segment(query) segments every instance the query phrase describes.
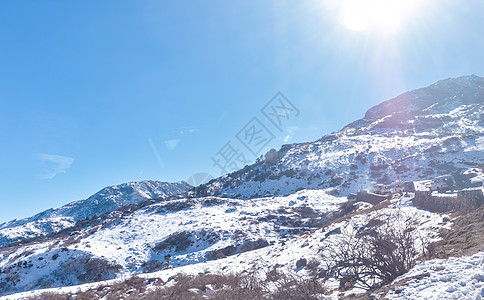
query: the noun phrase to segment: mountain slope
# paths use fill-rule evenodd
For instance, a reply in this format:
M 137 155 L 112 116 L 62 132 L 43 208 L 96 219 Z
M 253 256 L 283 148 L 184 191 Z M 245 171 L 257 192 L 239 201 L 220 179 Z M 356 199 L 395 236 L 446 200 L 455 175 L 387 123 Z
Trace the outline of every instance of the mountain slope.
M 15 220 L 0 224 L 0 246 L 23 239 L 56 232 L 67 227 L 74 225 L 76 221 L 94 217 L 118 209 L 127 204 L 133 204 L 148 199 L 163 198 L 183 193 L 192 187 L 185 182 L 170 183 L 157 181 L 142 181 L 138 182 L 132 182 L 104 188 L 87 199 L 73 202 L 59 208 L 47 210 L 31 217 L 19 220 Z
M 283 146 L 279 151 L 271 150 L 266 154 L 265 159 L 234 173 L 221 177 L 174 198 L 148 202 L 115 211 L 84 223 L 75 230 L 15 247 L 0 248 L 0 292 L 6 294 L 42 288 L 68 286 L 140 273 L 160 271 L 151 277 L 160 276 L 165 280 L 182 271 L 189 273 L 244 271 L 255 267 L 265 270 L 278 266 L 291 273 L 309 277 L 309 269 L 298 267 L 298 261 L 323 260 L 318 254 L 345 232 L 363 226 L 369 217 L 402 213 L 417 218 L 416 229 L 421 236 L 434 240 L 438 238 L 438 230 L 451 227 L 450 217 L 422 210 L 413 206 L 410 196 L 403 195 L 375 206 L 360 202 L 348 202 L 346 195 L 368 185 L 373 181 L 389 182 L 395 179 L 423 181 L 442 174 L 453 173 L 461 187 L 482 184 L 484 160 L 484 78 L 471 76 L 441 81 L 429 87 L 410 92 L 376 106 L 368 111 L 363 119 L 353 122 L 338 132 L 326 136 L 314 142 Z M 121 189 L 108 189 L 87 203 L 94 207 L 104 200 Z M 78 215 L 83 215 L 83 210 L 70 208 Z M 57 215 L 49 211 L 44 213 L 53 218 Z M 119 194 L 131 194 L 125 191 Z
M 5 256 L 0 263 L 0 295 L 43 288 L 70 286 L 87 282 L 111 279 L 117 276 L 161 271 L 152 277 L 160 277 L 166 280 L 180 271 L 190 274 L 228 272 L 241 272 L 255 268 L 266 270 L 279 266 L 289 273 L 296 272 L 300 276 L 308 276 L 308 270 L 297 268 L 297 262 L 302 259 L 319 259 L 320 250 L 335 242 L 342 230 L 346 230 L 356 223 L 365 223 L 368 218 L 383 214 L 395 214 L 403 212 L 407 215 L 417 216 L 420 221 L 418 228 L 422 235 L 435 239 L 437 229 L 444 227 L 441 215 L 413 208 L 408 201 L 397 201 L 378 210 L 370 209 L 371 205 L 360 203 L 354 209 L 362 211 L 351 219 L 340 219 L 326 227 L 320 228 L 331 215 L 339 212 L 347 201 L 345 197 L 334 197 L 321 190 L 315 191 L 305 190 L 286 197 L 274 197 L 244 200 L 211 197 L 192 199 L 181 199 L 151 204 L 128 215 L 115 217 L 66 237 L 60 237 L 44 242 L 21 246 L 15 249 L 0 249 L 0 254 Z
M 399 178 L 403 180 L 420 180 L 451 173 L 459 180 L 463 172 L 470 166 L 484 164 L 484 79 L 476 76 L 466 76 L 453 79 L 442 80 L 426 88 L 418 89 L 382 103 L 372 108 L 366 113 L 364 118 L 351 123 L 340 131 L 326 136 L 312 143 L 285 145 L 278 151 L 272 150 L 266 154 L 265 160 L 260 161 L 239 171 L 224 176 L 196 189 L 191 195 L 198 196 L 214 195 L 243 198 L 266 195 L 284 195 L 302 188 L 322 189 L 331 188 L 336 195 L 343 195 L 367 186 L 371 182 L 388 183 Z

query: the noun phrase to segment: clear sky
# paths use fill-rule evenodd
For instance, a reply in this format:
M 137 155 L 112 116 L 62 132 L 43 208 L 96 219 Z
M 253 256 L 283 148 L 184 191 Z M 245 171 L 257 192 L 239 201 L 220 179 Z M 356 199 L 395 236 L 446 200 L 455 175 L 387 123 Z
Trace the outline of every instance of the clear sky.
M 253 163 L 255 156 L 236 138 L 241 129 L 262 124 L 271 134 L 256 152 L 257 156 L 272 148 L 279 149 L 282 144 L 315 140 L 363 116 L 368 108 L 408 90 L 429 85 L 437 80 L 471 74 L 484 76 L 484 1 L 419 0 L 293 0 L 256 1 L 220 0 L 192 1 L 29 1 L 4 0 L 0 5 L 0 222 L 29 216 L 43 210 L 87 197 L 108 185 L 147 179 L 170 181 L 186 180 L 195 173 L 204 172 L 217 176 L 222 172 L 214 163 L 227 143 Z M 260 110 L 280 91 L 292 104 L 290 112 L 277 128 Z

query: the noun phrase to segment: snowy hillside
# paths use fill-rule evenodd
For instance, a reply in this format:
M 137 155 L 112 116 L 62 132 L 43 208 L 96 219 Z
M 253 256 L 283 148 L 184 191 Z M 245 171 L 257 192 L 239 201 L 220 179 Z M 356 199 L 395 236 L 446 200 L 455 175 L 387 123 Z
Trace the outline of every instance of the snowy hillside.
M 323 224 L 322 215 L 335 210 L 346 200 L 327 195 L 324 191 L 302 191 L 296 194 L 285 197 L 255 199 L 251 201 L 210 197 L 206 198 L 175 200 L 153 204 L 124 217 L 116 214 L 111 218 L 72 235 L 16 248 L 14 252 L 3 252 L 7 255 L 0 263 L 0 270 L 9 270 L 9 273 L 15 272 L 19 279 L 18 283 L 5 289 L 26 290 L 39 287 L 59 286 L 83 283 L 82 279 L 61 278 L 49 275 L 66 273 L 70 263 L 86 256 L 98 258 L 120 268 L 124 273 L 159 270 L 163 267 L 163 263 L 165 255 L 171 255 L 171 266 L 178 266 L 199 263 L 217 258 L 217 250 L 225 249 L 219 255 L 235 254 L 282 242 Z M 22 268 L 11 267 L 16 266 L 20 262 Z M 43 282 L 37 282 L 41 277 Z
M 482 298 L 482 252 L 484 221 L 484 196 L 473 202 L 478 208 L 466 206 L 470 211 L 436 213 L 415 207 L 417 193 L 395 193 L 379 203 L 348 200 L 347 195 L 376 182 L 387 183 L 397 179 L 414 181 L 418 191 L 427 190 L 432 178 L 442 174 L 453 174 L 459 188 L 482 186 L 484 170 L 484 79 L 474 76 L 440 81 L 429 87 L 409 92 L 371 108 L 363 119 L 353 122 L 341 130 L 310 143 L 285 145 L 278 151 L 272 150 L 254 164 L 193 189 L 185 183 L 170 184 L 148 181 L 105 188 L 88 199 L 44 212 L 31 218 L 0 225 L 2 244 L 20 238 L 53 232 L 57 233 L 18 244 L 0 247 L 0 296 L 5 295 L 5 299 L 22 299 L 28 295 L 38 296 L 42 289 L 64 293 L 66 299 L 82 290 L 92 292 L 98 299 L 109 299 L 112 285 L 121 282 L 134 275 L 140 276 L 146 286 L 158 282 L 168 288 L 177 285 L 176 274 L 246 274 L 255 269 L 264 281 L 279 271 L 295 278 L 324 284 L 324 296 L 309 299 L 351 299 L 368 290 L 376 293 L 376 298 L 387 295 L 394 299 L 421 299 L 440 289 L 442 299 L 452 299 L 471 290 L 472 299 Z M 215 285 L 207 284 L 198 288 L 182 287 L 179 293 L 192 293 L 184 299 L 205 299 L 214 293 Z M 122 299 L 139 299 L 139 291 L 125 283 Z M 450 194 L 434 194 L 436 198 L 462 200 L 458 193 Z M 445 260 L 430 260 L 436 257 L 449 257 L 458 253 L 467 257 Z M 364 261 L 356 267 L 338 259 L 351 255 L 350 263 Z M 463 270 L 456 281 L 452 269 Z M 375 264 L 367 263 L 375 257 L 382 259 Z M 273 281 L 266 289 L 277 290 Z M 228 286 L 219 284 L 219 291 L 227 290 Z M 455 247 L 465 248 L 468 252 L 458 252 Z M 362 268 L 369 272 L 357 276 Z
M 268 195 L 282 195 L 295 192 L 299 188 L 323 189 L 332 188 L 335 195 L 345 195 L 366 186 L 371 182 L 388 183 L 399 178 L 403 180 L 420 180 L 451 173 L 460 180 L 465 169 L 471 166 L 484 164 L 484 78 L 473 76 L 467 76 L 454 79 L 442 80 L 428 87 L 409 92 L 371 108 L 363 119 L 353 122 L 338 132 L 325 136 L 316 142 L 285 145 L 278 151 L 270 151 L 262 161 L 215 180 L 197 189 L 197 196 L 213 195 L 242 198 L 246 198 Z
M 72 235 L 4 251 L 4 257 L 0 264 L 0 282 L 4 282 L 4 291 L 8 293 L 33 289 L 80 284 L 88 281 L 114 278 L 116 274 L 146 273 L 165 269 L 169 266 L 176 269 L 165 270 L 160 274 L 164 278 L 181 271 L 195 274 L 199 272 L 223 270 L 240 271 L 260 265 L 267 269 L 279 264 L 291 272 L 295 270 L 296 261 L 302 258 L 319 258 L 318 254 L 323 244 L 338 238 L 336 228 L 349 228 L 349 221 L 334 223 L 322 230 L 314 230 L 332 221 L 332 213 L 340 212 L 341 206 L 348 200 L 329 195 L 324 191 L 305 190 L 286 197 L 275 197 L 243 200 L 209 197 L 205 198 L 173 200 L 150 205 L 123 217 L 109 219 L 98 225 L 87 228 Z M 440 215 L 418 210 L 400 201 L 383 210 L 361 215 L 350 222 L 364 223 L 369 216 L 385 213 L 405 212 L 409 215 L 417 215 L 421 221 L 421 233 L 434 238 L 439 227 L 443 226 Z M 362 205 L 360 209 L 370 208 L 369 204 Z M 16 281 L 7 281 L 13 277 Z
M 472 256 L 466 257 L 431 260 L 418 265 L 409 272 L 397 280 L 398 281 L 408 278 L 416 277 L 423 279 L 411 281 L 408 285 L 399 288 L 387 295 L 388 299 L 407 299 L 411 300 L 428 299 L 482 299 L 484 296 L 484 252 L 480 252 Z
M 449 227 L 450 223 L 442 223 L 442 216 L 414 208 L 407 198 L 400 199 L 379 210 L 372 210 L 371 204 L 359 203 L 355 217 L 332 222 L 331 214 L 340 211 L 346 199 L 327 195 L 325 191 L 304 190 L 290 196 L 247 200 L 216 198 L 183 199 L 150 205 L 130 215 L 78 232 L 74 235 L 39 243 L 3 251 L 4 258 L 0 264 L 0 281 L 6 294 L 34 289 L 77 285 L 91 280 L 112 279 L 117 274 L 124 275 L 150 273 L 147 277 L 159 277 L 165 280 L 180 272 L 191 274 L 206 273 L 229 273 L 258 268 L 268 271 L 275 267 L 300 276 L 310 276 L 309 269 L 298 267 L 298 260 L 308 261 L 321 260 L 321 251 L 338 241 L 342 233 L 367 223 L 371 218 L 382 215 L 399 215 L 411 216 L 418 220 L 419 234 L 431 240 L 437 239 L 438 228 Z M 318 229 L 325 224 L 330 225 Z M 6 278 L 16 278 L 10 281 Z
M 157 181 L 142 181 L 138 182 L 132 182 L 114 186 L 107 187 L 101 190 L 87 199 L 73 202 L 59 208 L 47 210 L 29 218 L 7 222 L 0 225 L 0 246 L 23 239 L 30 238 L 55 232 L 74 225 L 76 221 L 101 215 L 107 212 L 113 211 L 127 204 L 133 204 L 148 199 L 162 198 L 183 193 L 192 187 L 185 182 L 170 183 Z

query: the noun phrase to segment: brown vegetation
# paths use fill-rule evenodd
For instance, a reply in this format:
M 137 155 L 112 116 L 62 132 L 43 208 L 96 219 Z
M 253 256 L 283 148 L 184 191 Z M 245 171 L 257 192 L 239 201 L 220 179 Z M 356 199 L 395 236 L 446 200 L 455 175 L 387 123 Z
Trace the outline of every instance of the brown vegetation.
M 225 300 L 256 300 L 261 299 L 274 300 L 284 299 L 291 300 L 308 299 L 306 300 L 319 299 L 326 292 L 317 280 L 310 280 L 288 275 L 274 268 L 270 272 L 262 273 L 257 268 L 238 274 L 219 275 L 209 274 L 201 274 L 194 276 L 179 274 L 172 278 L 173 283 L 166 287 L 162 286 L 162 281 L 158 279 L 145 280 L 138 277 L 134 277 L 126 281 L 109 286 L 102 285 L 87 291 L 74 294 L 63 294 L 45 293 L 41 295 L 29 298 L 29 300 L 59 300 L 76 299 L 80 300 L 103 299 L 110 300 L 125 299 L 158 300 L 162 299 L 179 300 L 196 300 L 200 299 Z
M 347 290 L 357 286 L 367 290 L 372 290 L 389 283 L 399 276 L 405 273 L 418 262 L 422 254 L 428 256 L 427 250 L 428 242 L 419 235 L 417 228 L 418 220 L 414 217 L 399 212 L 395 214 L 384 214 L 369 218 L 361 225 L 354 222 L 350 224 L 349 229 L 342 233 L 333 242 L 322 249 L 322 260 L 324 264 L 319 275 L 325 279 L 334 278 L 340 280 L 340 290 Z
M 452 214 L 452 225 L 451 229 L 442 229 L 440 233 L 442 240 L 438 241 L 433 245 L 435 252 L 432 258 L 447 258 L 451 256 L 458 256 L 471 255 L 484 250 L 484 206 L 483 206 L 468 213 L 457 212 Z
M 65 294 L 59 294 L 50 292 L 28 298 L 26 300 L 68 300 L 72 299 L 81 300 L 103 299 L 107 300 L 130 299 L 138 299 L 137 296 L 145 294 L 148 287 L 153 287 L 160 286 L 163 282 L 159 279 L 156 278 L 152 279 L 145 279 L 135 276 L 122 282 L 109 285 L 100 285 L 90 290 L 73 294 L 69 293 Z

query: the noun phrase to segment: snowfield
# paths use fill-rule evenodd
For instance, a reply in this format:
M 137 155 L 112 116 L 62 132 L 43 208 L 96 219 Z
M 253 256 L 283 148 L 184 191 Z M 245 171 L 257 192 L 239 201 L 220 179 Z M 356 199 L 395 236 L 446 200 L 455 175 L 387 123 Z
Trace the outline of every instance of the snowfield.
M 0 225 L 0 247 L 12 242 L 56 232 L 74 225 L 76 221 L 99 216 L 103 214 L 120 208 L 125 205 L 137 203 L 145 200 L 166 197 L 184 193 L 192 187 L 185 182 L 169 183 L 163 182 L 146 180 L 148 181 L 131 182 L 105 188 L 88 198 L 84 200 L 75 201 L 61 207 L 44 211 L 32 217 L 19 220 L 13 220 Z
M 179 266 L 203 262 L 207 252 L 247 241 L 255 241 L 262 239 L 270 243 L 283 241 L 289 230 L 295 230 L 292 226 L 277 225 L 277 219 L 269 219 L 278 216 L 282 210 L 289 215 L 292 208 L 309 207 L 321 213 L 327 213 L 338 208 L 339 204 L 347 200 L 328 195 L 323 191 L 301 191 L 295 194 L 285 197 L 275 197 L 246 200 L 241 200 L 211 197 L 206 198 L 173 200 L 167 203 L 154 204 L 137 212 L 132 216 L 110 226 L 106 227 L 87 238 L 79 245 L 78 250 L 89 251 L 95 255 L 114 260 L 131 271 L 139 270 L 143 263 L 150 260 L 164 260 L 165 255 L 171 255 L 171 262 L 173 266 Z M 173 245 L 175 249 L 169 247 L 160 251 L 153 251 L 158 243 L 178 233 L 192 234 L 196 241 L 185 249 L 176 249 L 180 244 Z
M 387 295 L 388 299 L 407 299 L 411 300 L 436 299 L 459 299 L 480 300 L 484 298 L 484 252 L 480 252 L 472 256 L 456 258 L 452 257 L 448 259 L 438 259 L 424 262 L 416 266 L 406 274 L 396 279 L 394 283 L 397 283 L 405 279 L 411 279 L 403 286 L 398 288 Z
M 377 183 L 387 185 L 396 180 L 415 182 L 416 190 L 428 190 L 433 177 L 452 173 L 460 189 L 480 187 L 484 181 L 484 79 L 474 75 L 439 81 L 428 87 L 409 92 L 371 108 L 363 118 L 314 142 L 286 145 L 277 151 L 273 149 L 253 164 L 192 189 L 188 184 L 147 181 L 123 184 L 105 188 L 87 199 L 70 203 L 60 208 L 47 210 L 32 217 L 0 224 L 0 295 L 5 299 L 19 299 L 48 290 L 69 293 L 123 280 L 133 275 L 166 280 L 178 273 L 194 274 L 205 273 L 225 274 L 258 269 L 262 274 L 277 267 L 287 273 L 306 278 L 314 277 L 319 264 L 328 263 L 328 251 L 349 235 L 378 236 L 377 229 L 387 226 L 401 228 L 402 215 L 416 221 L 409 232 L 416 233 L 421 244 L 439 240 L 439 229 L 452 229 L 451 215 L 428 212 L 412 205 L 412 194 L 397 197 L 374 206 L 363 202 L 348 202 L 347 195 Z M 474 256 L 421 262 L 395 282 L 403 285 L 388 295 L 392 299 L 481 299 L 484 295 L 483 253 Z M 344 294 L 337 290 L 339 281 L 326 282 L 334 299 Z M 344 292 L 348 295 L 362 290 L 352 289 Z
M 340 131 L 325 136 L 315 142 L 286 145 L 282 146 L 280 150 L 272 152 L 270 158 L 230 174 L 221 177 L 192 193 L 195 196 L 213 195 L 247 199 L 267 195 L 282 195 L 294 193 L 298 188 L 317 189 L 325 189 L 332 188 L 334 194 L 343 196 L 369 186 L 370 182 L 390 182 L 398 178 L 404 181 L 418 181 L 456 172 L 474 166 L 484 165 L 484 102 L 484 79 L 476 76 L 469 76 L 440 81 L 426 88 L 411 91 L 374 107 L 367 112 L 364 118 L 349 124 Z M 475 181 L 482 181 L 482 177 L 477 177 Z
M 208 260 L 216 259 L 216 250 L 225 249 L 224 256 L 235 254 L 282 243 L 311 230 L 312 222 L 320 222 L 320 216 L 338 209 L 340 204 L 346 202 L 346 198 L 332 196 L 321 190 L 304 190 L 285 197 L 273 197 L 248 200 L 242 200 L 212 197 L 174 200 L 152 204 L 125 216 L 116 216 L 104 223 L 56 240 L 19 247 L 2 253 L 4 258 L 0 261 L 0 268 L 18 277 L 18 281 L 14 286 L 10 286 L 11 291 L 32 289 L 37 286 L 52 286 L 73 285 L 82 283 L 73 276 L 69 278 L 64 278 L 58 274 L 73 272 L 69 263 L 85 256 L 99 258 L 106 262 L 120 267 L 120 276 L 150 271 L 154 263 L 159 265 L 166 261 L 166 256 L 170 254 L 170 265 L 174 268 L 187 265 L 203 264 Z M 0 280 L 8 275 L 0 274 Z M 220 266 L 217 262 L 213 271 Z M 113 277 L 113 273 L 106 276 Z
M 164 260 L 165 255 L 171 254 L 171 268 L 156 272 L 140 275 L 149 278 L 160 278 L 166 281 L 171 277 L 179 273 L 193 274 L 206 273 L 222 274 L 242 272 L 256 268 L 264 272 L 277 266 L 286 272 L 305 277 L 310 276 L 310 270 L 306 268 L 296 268 L 296 262 L 301 259 L 321 261 L 321 253 L 330 244 L 336 243 L 342 234 L 353 231 L 355 226 L 361 226 L 368 220 L 377 216 L 401 214 L 419 219 L 418 232 L 430 241 L 438 240 L 437 232 L 441 228 L 450 228 L 451 222 L 443 222 L 444 215 L 429 212 L 415 208 L 407 198 L 396 199 L 385 208 L 372 211 L 369 203 L 359 203 L 361 213 L 350 219 L 334 223 L 321 229 L 310 229 L 294 235 L 288 235 L 284 227 L 275 229 L 276 225 L 270 222 L 251 222 L 259 217 L 263 218 L 276 212 L 282 207 L 312 207 L 326 213 L 334 210 L 348 200 L 328 195 L 323 191 L 304 190 L 286 197 L 274 197 L 240 201 L 209 197 L 195 200 L 194 206 L 176 212 L 158 213 L 167 203 L 154 204 L 100 230 L 76 244 L 66 247 L 70 251 L 49 250 L 53 244 L 38 245 L 34 248 L 30 246 L 18 251 L 35 251 L 32 255 L 24 257 L 21 261 L 32 261 L 34 266 L 20 275 L 25 288 L 31 287 L 39 277 L 48 277 L 62 261 L 67 261 L 83 252 L 123 265 L 123 271 L 118 278 L 128 278 L 130 274 L 143 272 L 143 263 L 152 260 Z M 183 250 L 156 251 L 154 245 L 176 232 L 199 232 L 213 230 L 221 235 L 215 242 L 202 239 Z M 243 231 L 246 240 L 254 241 L 263 238 L 269 243 L 264 247 L 214 260 L 206 260 L 206 254 L 210 251 L 241 243 L 236 234 Z M 60 255 L 54 263 L 37 262 L 37 257 L 46 257 L 46 262 L 53 252 Z M 21 299 L 22 296 L 39 294 L 39 290 L 34 292 L 11 295 L 3 299 Z M 72 287 L 45 290 L 47 291 L 70 292 L 77 290 Z M 218 204 L 206 205 L 202 204 L 208 199 L 223 201 Z M 96 284 L 80 285 L 81 290 L 92 288 Z M 169 203 L 183 203 L 186 199 L 172 201 Z M 13 263 L 7 259 L 5 262 Z

